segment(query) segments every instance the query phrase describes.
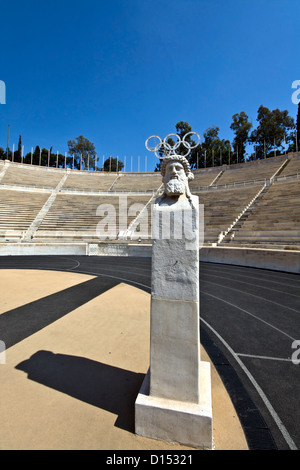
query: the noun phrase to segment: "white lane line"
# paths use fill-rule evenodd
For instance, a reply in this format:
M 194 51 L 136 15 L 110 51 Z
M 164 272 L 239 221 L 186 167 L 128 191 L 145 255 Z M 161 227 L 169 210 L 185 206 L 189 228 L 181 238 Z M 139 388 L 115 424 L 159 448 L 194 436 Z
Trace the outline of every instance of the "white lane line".
M 242 290 L 230 287 L 210 281 L 204 280 L 200 281 L 203 282 L 204 282 L 219 286 L 224 288 L 232 290 L 237 291 L 245 295 L 253 296 L 254 297 L 274 304 L 282 308 L 291 310 L 297 313 L 300 313 L 300 311 L 279 303 L 254 294 L 243 291 Z M 210 275 L 209 276 L 215 277 L 219 277 L 221 276 Z
M 298 450 L 295 444 L 287 430 L 274 409 L 267 397 L 250 372 L 243 363 L 237 355 L 229 345 L 223 338 L 211 325 L 201 318 L 200 319 L 219 339 L 228 350 L 252 383 L 264 403 L 279 429 L 288 445 L 291 450 Z
M 262 275 L 263 276 L 258 276 L 254 277 L 249 275 L 250 274 L 241 274 L 240 272 L 232 273 L 233 269 L 226 268 L 226 266 L 220 264 L 220 268 L 218 267 L 217 271 L 222 271 L 222 267 L 223 269 L 223 273 L 224 271 L 231 274 L 236 274 L 237 276 L 251 279 L 260 280 L 267 282 L 283 285 L 285 285 L 289 287 L 299 288 L 299 285 L 293 285 L 289 283 L 283 283 L 269 278 L 273 276 L 269 276 L 269 272 L 268 275 L 269 279 L 268 279 Z M 276 276 L 276 279 L 285 279 L 283 280 L 288 281 L 290 280 L 285 277 L 281 276 Z M 293 282 L 300 282 L 300 279 L 292 279 Z M 258 274 L 263 274 L 267 275 L 267 273 L 260 273 Z M 296 276 L 298 275 L 295 273 L 290 273 L 295 275 Z M 240 266 L 231 266 L 235 268 Z M 251 267 L 243 267 L 246 268 L 251 269 Z M 275 272 L 273 271 L 273 273 L 277 273 Z
M 265 289 L 270 290 L 277 293 L 282 293 L 291 296 L 295 297 L 300 298 L 300 296 L 295 294 L 294 294 L 284 291 L 279 290 L 264 286 L 251 283 L 237 279 L 233 279 L 231 276 L 229 280 L 244 284 L 246 284 L 249 286 L 255 287 L 259 287 L 261 289 Z M 219 277 L 224 278 L 224 277 L 210 274 L 209 276 Z M 207 273 L 206 275 L 208 275 Z M 298 286 L 297 287 L 298 289 Z
M 118 274 L 119 273 L 132 274 L 144 277 L 151 277 L 151 274 L 147 272 L 140 272 L 140 273 L 136 271 L 134 272 L 126 270 L 117 269 Z M 103 270 L 107 270 L 109 272 L 113 271 L 113 273 L 116 269 L 117 268 L 105 266 L 104 265 Z
M 103 273 L 97 273 L 89 271 L 86 271 L 76 270 L 75 273 L 94 275 L 100 277 L 110 278 L 119 281 L 126 283 L 130 283 L 136 285 L 136 286 L 140 286 L 149 290 L 152 288 L 148 285 L 145 285 L 132 280 L 127 278 L 127 279 L 110 275 Z M 39 266 L 35 267 L 30 266 L 30 268 L 23 268 L 25 269 L 33 269 L 49 271 L 63 271 L 61 272 L 67 271 L 71 269 L 76 269 L 74 268 L 68 268 L 68 269 L 61 267 L 43 267 Z M 136 274 L 136 273 L 128 271 L 126 271 L 126 274 Z M 17 269 L 22 269 L 22 268 L 14 268 Z
M 209 270 L 210 272 L 215 271 L 223 273 L 227 273 L 231 275 L 235 274 L 236 276 L 241 277 L 248 279 L 254 279 L 271 283 L 273 283 L 295 288 L 299 288 L 300 278 L 295 278 L 297 275 L 297 273 L 285 273 L 295 277 L 293 279 L 279 275 L 279 272 L 275 271 L 270 272 L 266 273 L 262 272 L 258 272 L 256 276 L 251 276 L 250 274 L 246 274 L 245 271 L 247 269 L 251 269 L 251 267 L 247 267 L 245 266 L 243 271 L 236 270 L 230 268 L 237 268 L 241 266 L 235 266 L 231 265 L 230 267 L 225 265 L 218 264 L 218 267 L 214 266 L 214 268 L 209 266 L 200 267 L 201 271 L 205 272 L 205 269 Z M 279 281 L 281 279 L 287 282 Z M 291 285 L 291 282 L 296 283 Z
M 69 268 L 58 266 L 47 267 L 30 265 L 31 266 L 24 266 L 22 263 L 22 266 L 18 268 L 12 267 L 6 269 L 31 269 L 46 270 L 50 270 L 69 271 L 75 269 L 80 266 L 80 262 L 79 261 L 72 258 L 62 257 L 64 256 L 59 256 L 60 259 L 64 259 L 68 261 L 72 261 L 76 264 L 73 266 L 72 266 Z
M 265 324 L 271 328 L 274 329 L 282 334 L 286 336 L 294 341 L 296 338 L 293 337 L 276 327 L 268 322 L 242 308 L 223 299 L 203 291 L 201 291 L 202 293 L 212 297 L 233 307 L 243 312 Z
M 242 353 L 236 353 L 237 356 L 241 357 L 245 357 L 257 359 L 271 360 L 276 361 L 282 361 L 289 362 L 293 363 L 292 359 L 266 356 L 255 355 Z
M 75 269 L 79 266 L 80 266 L 80 262 L 77 260 L 71 258 L 61 257 L 59 258 L 66 259 L 72 261 L 76 263 L 76 265 L 69 268 L 65 268 L 66 271 L 69 271 Z
M 94 275 L 100 277 L 110 278 L 112 279 L 126 283 L 130 283 L 135 285 L 143 287 L 149 290 L 150 288 L 150 286 L 139 283 L 130 279 L 125 279 L 120 277 L 112 276 L 107 274 L 97 273 L 89 271 L 83 271 L 79 270 L 75 272 L 78 273 Z

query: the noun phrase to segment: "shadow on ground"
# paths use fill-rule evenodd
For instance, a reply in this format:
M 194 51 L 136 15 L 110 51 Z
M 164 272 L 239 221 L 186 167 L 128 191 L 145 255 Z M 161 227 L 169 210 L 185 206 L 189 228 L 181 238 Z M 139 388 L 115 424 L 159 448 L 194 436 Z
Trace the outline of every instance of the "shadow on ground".
M 117 415 L 115 426 L 130 432 L 134 432 L 134 404 L 144 378 L 144 374 L 137 373 L 81 357 L 62 354 L 55 354 L 49 351 L 42 350 L 37 352 L 28 359 L 17 365 L 16 369 L 26 372 L 29 379 L 56 390 L 82 401 Z
M 12 346 L 73 311 L 80 306 L 86 303 L 120 283 L 113 280 L 96 277 L 96 278 L 86 281 L 35 301 L 3 313 L 0 316 L 0 337 L 5 343 L 7 348 Z

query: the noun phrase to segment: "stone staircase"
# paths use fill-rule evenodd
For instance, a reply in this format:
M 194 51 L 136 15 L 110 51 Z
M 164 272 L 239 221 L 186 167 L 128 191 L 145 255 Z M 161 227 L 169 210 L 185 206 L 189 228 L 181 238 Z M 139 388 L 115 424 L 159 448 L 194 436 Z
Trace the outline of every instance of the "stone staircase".
M 2 170 L 0 172 L 0 183 L 5 174 L 8 168 L 10 162 L 6 160 L 3 165 Z
M 289 163 L 289 159 L 286 159 L 283 163 L 279 168 L 272 176 L 270 180 L 271 180 L 271 184 L 274 181 L 275 177 L 279 176 L 283 171 L 288 164 Z
M 217 184 L 216 183 L 220 178 L 224 172 L 222 169 L 213 180 L 210 184 L 209 186 L 213 186 Z
M 108 192 L 113 192 L 114 188 L 121 176 L 120 175 L 116 176 L 116 177 L 111 186 L 109 187 Z
M 65 173 L 56 187 L 51 193 L 51 194 L 46 202 L 31 224 L 27 231 L 24 233 L 21 239 L 21 242 L 27 242 L 33 238 L 35 234 L 45 217 L 49 211 L 55 200 L 57 195 L 62 187 L 68 176 L 67 172 L 66 175 Z
M 263 187 L 250 202 L 231 225 L 226 232 L 219 236 L 218 245 L 222 243 L 223 244 L 227 244 L 233 241 L 236 233 L 240 229 L 256 207 L 259 205 L 261 200 L 264 196 L 268 190 L 270 186 L 265 184 Z
M 137 239 L 141 241 L 142 240 L 151 240 L 151 233 L 152 235 L 151 226 L 152 228 L 151 219 L 152 214 L 151 209 L 151 204 L 155 202 L 156 195 L 153 194 L 145 205 L 140 205 L 141 211 L 137 215 L 130 223 L 128 227 L 125 231 L 120 231 L 118 235 L 118 239 L 123 240 L 133 240 Z M 141 222 L 141 226 L 140 228 L 142 231 L 140 236 L 136 229 Z M 146 214 L 145 220 L 144 218 L 144 214 Z
M 218 244 L 222 243 L 223 244 L 227 244 L 234 241 L 235 235 L 241 228 L 249 217 L 260 203 L 260 202 L 273 183 L 275 178 L 280 175 L 289 162 L 287 158 L 274 173 L 269 180 L 264 186 L 250 202 L 244 209 L 236 220 L 232 224 L 225 233 L 219 235 Z

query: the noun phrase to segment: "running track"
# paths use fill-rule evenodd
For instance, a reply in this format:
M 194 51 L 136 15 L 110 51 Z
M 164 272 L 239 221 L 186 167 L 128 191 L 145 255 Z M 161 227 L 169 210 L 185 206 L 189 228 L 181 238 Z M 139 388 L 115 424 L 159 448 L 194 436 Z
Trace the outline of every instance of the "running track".
M 210 356 L 222 379 L 231 397 L 242 424 L 250 449 L 264 449 L 293 450 L 300 449 L 300 408 L 297 401 L 300 396 L 300 366 L 295 363 L 300 357 L 300 346 L 293 347 L 293 342 L 300 339 L 300 276 L 295 274 L 242 267 L 209 263 L 200 263 L 200 295 L 201 341 Z M 0 269 L 36 269 L 65 271 L 96 275 L 103 285 L 103 290 L 119 282 L 125 282 L 151 293 L 151 258 L 117 257 L 56 256 L 12 256 L 0 258 Z M 18 332 L 14 319 L 9 323 L 9 313 L 0 316 L 0 338 L 4 340 L 9 347 L 33 332 L 24 330 L 20 320 Z M 44 327 L 37 318 L 35 329 Z

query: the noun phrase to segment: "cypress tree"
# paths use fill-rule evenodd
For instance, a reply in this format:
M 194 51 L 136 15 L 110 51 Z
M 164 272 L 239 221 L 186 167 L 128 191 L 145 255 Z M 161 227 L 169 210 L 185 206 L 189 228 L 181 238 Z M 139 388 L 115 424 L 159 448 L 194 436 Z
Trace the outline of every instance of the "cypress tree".
M 14 161 L 18 161 L 21 162 L 22 148 L 22 138 L 20 134 L 19 137 L 18 145 L 17 156 L 17 160 Z

